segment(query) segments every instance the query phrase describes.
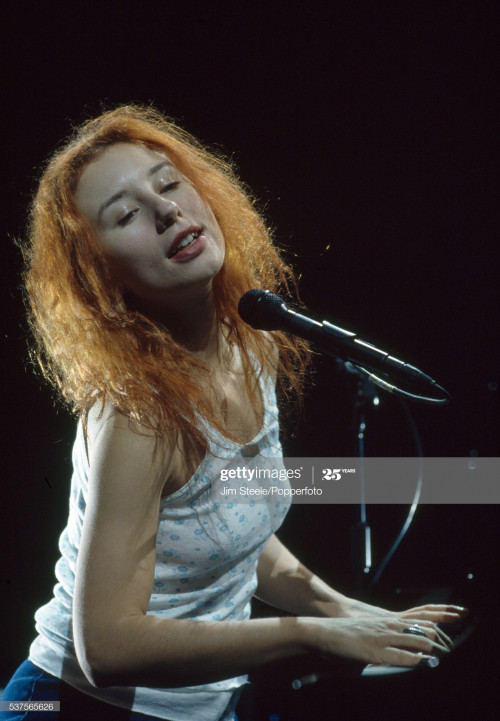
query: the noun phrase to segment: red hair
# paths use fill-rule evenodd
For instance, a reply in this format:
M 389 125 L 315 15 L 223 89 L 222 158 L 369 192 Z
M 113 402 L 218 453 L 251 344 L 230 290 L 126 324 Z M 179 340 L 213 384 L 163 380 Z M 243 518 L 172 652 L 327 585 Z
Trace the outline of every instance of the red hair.
M 261 287 L 280 292 L 295 286 L 293 274 L 271 242 L 270 234 L 250 197 L 226 160 L 202 147 L 193 137 L 151 107 L 121 106 L 83 124 L 60 150 L 51 157 L 43 174 L 31 208 L 28 238 L 24 248 L 26 285 L 30 322 L 35 341 L 33 352 L 46 376 L 74 412 L 81 414 L 85 423 L 89 410 L 97 400 L 110 404 L 159 436 L 174 431 L 193 436 L 207 446 L 195 420 L 198 412 L 222 432 L 221 424 L 206 392 L 207 369 L 170 336 L 169 330 L 140 313 L 127 308 L 121 291 L 112 277 L 92 227 L 77 209 L 74 195 L 82 169 L 108 147 L 118 142 L 134 143 L 165 154 L 190 181 L 212 209 L 225 238 L 226 254 L 224 265 L 212 282 L 218 323 L 229 343 L 238 345 L 254 407 L 258 407 L 254 381 L 256 365 L 265 374 L 277 369 L 286 394 L 293 389 L 299 393 L 308 357 L 305 343 L 276 331 L 268 334 L 252 329 L 239 318 L 237 307 L 241 295 L 252 287 Z M 202 372 L 193 374 L 193 366 Z

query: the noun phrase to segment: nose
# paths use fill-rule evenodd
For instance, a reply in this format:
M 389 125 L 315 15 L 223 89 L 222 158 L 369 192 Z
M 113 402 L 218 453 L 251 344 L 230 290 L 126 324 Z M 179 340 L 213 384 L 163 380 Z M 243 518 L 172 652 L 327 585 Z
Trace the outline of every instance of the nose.
M 175 202 L 168 198 L 159 198 L 155 209 L 156 219 L 156 227 L 158 234 L 161 234 L 175 223 L 180 214 L 180 210 L 178 205 Z

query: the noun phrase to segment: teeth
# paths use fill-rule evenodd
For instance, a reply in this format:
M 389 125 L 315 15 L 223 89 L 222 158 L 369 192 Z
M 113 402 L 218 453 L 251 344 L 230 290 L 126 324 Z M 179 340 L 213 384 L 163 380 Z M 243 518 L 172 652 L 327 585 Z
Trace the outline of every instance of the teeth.
M 175 249 L 175 250 L 171 257 L 181 250 L 187 247 L 195 241 L 199 236 L 202 230 L 194 232 L 192 232 L 185 236 Z
M 185 247 L 193 242 L 197 236 L 195 234 L 191 233 L 186 236 L 182 240 L 176 248 L 181 249 Z

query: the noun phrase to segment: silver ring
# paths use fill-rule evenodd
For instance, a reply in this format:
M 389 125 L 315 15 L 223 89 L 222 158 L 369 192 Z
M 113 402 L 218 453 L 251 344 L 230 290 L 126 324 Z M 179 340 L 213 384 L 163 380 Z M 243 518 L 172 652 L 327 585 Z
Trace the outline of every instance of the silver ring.
M 425 633 L 418 624 L 415 624 L 408 627 L 403 630 L 403 633 L 425 637 L 427 638 L 426 634 Z

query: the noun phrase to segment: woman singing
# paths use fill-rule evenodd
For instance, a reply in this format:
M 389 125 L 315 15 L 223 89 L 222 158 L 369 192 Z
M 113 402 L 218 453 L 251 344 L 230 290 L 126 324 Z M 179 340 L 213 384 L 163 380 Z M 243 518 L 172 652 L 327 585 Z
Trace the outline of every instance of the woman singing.
M 237 301 L 249 288 L 293 288 L 293 276 L 272 244 L 266 226 L 228 165 L 154 110 L 126 105 L 88 122 L 50 159 L 33 202 L 25 258 L 25 279 L 36 353 L 44 373 L 79 418 L 74 451 L 69 517 L 61 538 L 54 597 L 36 613 L 37 635 L 24 662 L 8 684 L 3 700 L 61 700 L 59 719 L 232 721 L 246 672 L 276 660 L 317 654 L 354 659 L 367 663 L 414 666 L 424 657 L 449 650 L 449 640 L 434 624 L 458 619 L 463 610 L 452 606 L 424 606 L 397 614 L 347 598 L 307 571 L 274 535 L 287 512 L 287 504 L 220 504 L 209 502 L 215 464 L 244 464 L 248 457 L 280 457 L 275 383 L 299 392 L 308 354 L 305 344 L 277 332 L 255 331 L 238 318 Z M 250 620 L 250 605 L 253 595 L 293 616 Z M 40 719 L 39 713 L 9 711 L 6 719 Z M 418 622 L 426 636 L 403 633 L 410 623 Z

